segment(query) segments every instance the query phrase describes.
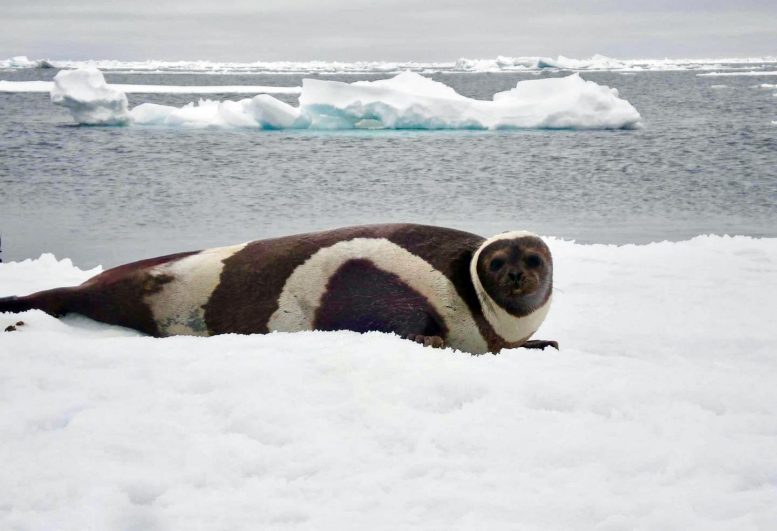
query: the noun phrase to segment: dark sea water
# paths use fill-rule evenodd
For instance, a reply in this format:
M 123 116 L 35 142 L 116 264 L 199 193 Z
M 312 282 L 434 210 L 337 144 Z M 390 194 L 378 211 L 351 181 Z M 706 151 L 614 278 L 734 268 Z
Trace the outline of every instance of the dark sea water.
M 266 237 L 353 224 L 405 221 L 453 226 L 487 235 L 510 229 L 523 229 L 584 242 L 619 243 L 685 239 L 705 232 L 777 237 L 777 125 L 777 91 L 756 87 L 762 83 L 777 83 L 776 77 L 698 77 L 694 71 L 625 74 L 608 72 L 582 73 L 583 78 L 617 88 L 641 113 L 645 127 L 635 131 L 560 131 L 442 132 L 408 131 L 309 132 L 74 126 L 67 110 L 52 105 L 46 93 L 0 93 L 0 228 L 4 260 L 19 260 L 50 251 L 83 267 L 116 264 L 145 257 Z M 108 82 L 185 85 L 236 84 L 300 86 L 300 75 L 268 75 L 106 74 Z M 486 99 L 533 74 L 436 74 L 432 76 L 467 96 Z M 129 94 L 130 106 L 145 102 L 179 105 L 199 99 L 198 95 Z M 51 79 L 54 70 L 30 70 L 0 73 L 5 80 Z M 386 77 L 373 75 L 335 75 L 318 77 L 348 81 Z M 278 97 L 296 105 L 296 95 Z M 239 99 L 244 96 L 224 95 L 207 97 Z

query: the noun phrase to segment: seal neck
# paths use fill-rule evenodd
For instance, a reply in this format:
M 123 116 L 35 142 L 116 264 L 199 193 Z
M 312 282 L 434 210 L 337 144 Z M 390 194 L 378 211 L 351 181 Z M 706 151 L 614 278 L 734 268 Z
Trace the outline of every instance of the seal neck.
M 470 265 L 470 273 L 473 284 L 478 297 L 483 315 L 494 331 L 498 335 L 507 343 L 521 343 L 531 337 L 536 331 L 544 320 L 549 310 L 551 301 L 551 296 L 539 307 L 529 314 L 521 317 L 514 316 L 501 307 L 486 291 L 479 277 L 477 270 L 477 264 L 481 253 L 488 245 L 501 240 L 510 240 L 525 237 L 539 237 L 535 234 L 527 231 L 510 231 L 486 239 L 478 248 L 473 255 Z

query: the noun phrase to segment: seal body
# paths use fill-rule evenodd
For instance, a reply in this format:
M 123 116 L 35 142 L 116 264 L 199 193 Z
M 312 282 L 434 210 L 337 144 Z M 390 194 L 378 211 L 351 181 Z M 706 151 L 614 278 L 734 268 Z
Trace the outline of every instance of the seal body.
M 75 287 L 50 290 L 23 297 L 0 298 L 0 311 L 21 311 L 36 307 L 56 316 L 74 312 L 107 323 L 133 328 L 153 336 L 269 333 L 273 331 L 340 330 L 392 332 L 406 338 L 440 338 L 445 345 L 476 354 L 524 345 L 538 328 L 549 309 L 552 287 L 552 263 L 549 250 L 537 236 L 523 232 L 506 233 L 487 240 L 474 234 L 441 227 L 406 224 L 360 226 L 256 241 L 233 246 L 178 254 L 140 261 L 110 269 Z

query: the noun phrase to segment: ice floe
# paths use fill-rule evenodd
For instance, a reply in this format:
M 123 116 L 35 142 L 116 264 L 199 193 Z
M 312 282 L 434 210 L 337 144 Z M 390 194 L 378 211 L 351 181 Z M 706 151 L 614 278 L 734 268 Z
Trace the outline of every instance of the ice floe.
M 629 102 L 619 97 L 617 90 L 583 79 L 575 73 L 567 77 L 519 81 L 514 89 L 495 94 L 491 101 L 470 99 L 459 94 L 449 86 L 412 72 L 405 72 L 384 80 L 347 83 L 304 78 L 298 108 L 265 94 L 237 101 L 221 101 L 203 100 L 180 107 L 144 103 L 129 111 L 118 102 L 120 92 L 105 84 L 102 74 L 96 69 L 62 71 L 56 75 L 52 99 L 54 103 L 67 106 L 79 124 L 129 124 L 142 125 L 239 127 L 267 129 L 463 129 L 567 128 L 572 129 L 614 129 L 639 127 L 641 116 Z
M 106 84 L 102 73 L 96 69 L 80 69 L 59 72 L 55 78 L 53 87 L 50 93 L 52 103 L 66 107 L 72 115 L 74 120 L 80 124 L 93 125 L 124 125 L 130 122 L 127 97 L 123 92 Z
M 697 74 L 697 76 L 712 77 L 728 77 L 751 76 L 777 76 L 777 71 L 753 70 L 747 70 L 745 71 L 721 72 L 709 72 Z
M 561 351 L 507 350 L 496 356 L 469 356 L 449 350 L 427 349 L 391 335 L 326 332 L 240 336 L 152 338 L 71 316 L 61 321 L 37 311 L 0 315 L 2 327 L 23 320 L 16 332 L 0 333 L 0 454 L 4 459 L 0 483 L 0 529 L 337 529 L 341 530 L 436 529 L 599 529 L 768 530 L 777 519 L 774 482 L 777 477 L 777 296 L 777 239 L 703 236 L 687 241 L 624 246 L 582 245 L 551 239 L 557 291 L 553 308 L 538 335 L 560 340 Z M 45 255 L 37 260 L 0 264 L 0 296 L 78 283 L 95 274 Z

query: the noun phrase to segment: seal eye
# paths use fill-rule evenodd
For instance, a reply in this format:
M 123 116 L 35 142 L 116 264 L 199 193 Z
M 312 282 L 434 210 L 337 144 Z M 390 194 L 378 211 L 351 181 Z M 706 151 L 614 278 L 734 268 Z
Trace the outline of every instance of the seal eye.
M 490 263 L 489 267 L 492 272 L 495 272 L 502 268 L 504 264 L 504 260 L 499 258 L 494 258 Z
M 527 256 L 526 261 L 526 265 L 530 268 L 537 268 L 542 264 L 542 260 L 541 259 L 538 255 L 534 254 L 531 254 Z

